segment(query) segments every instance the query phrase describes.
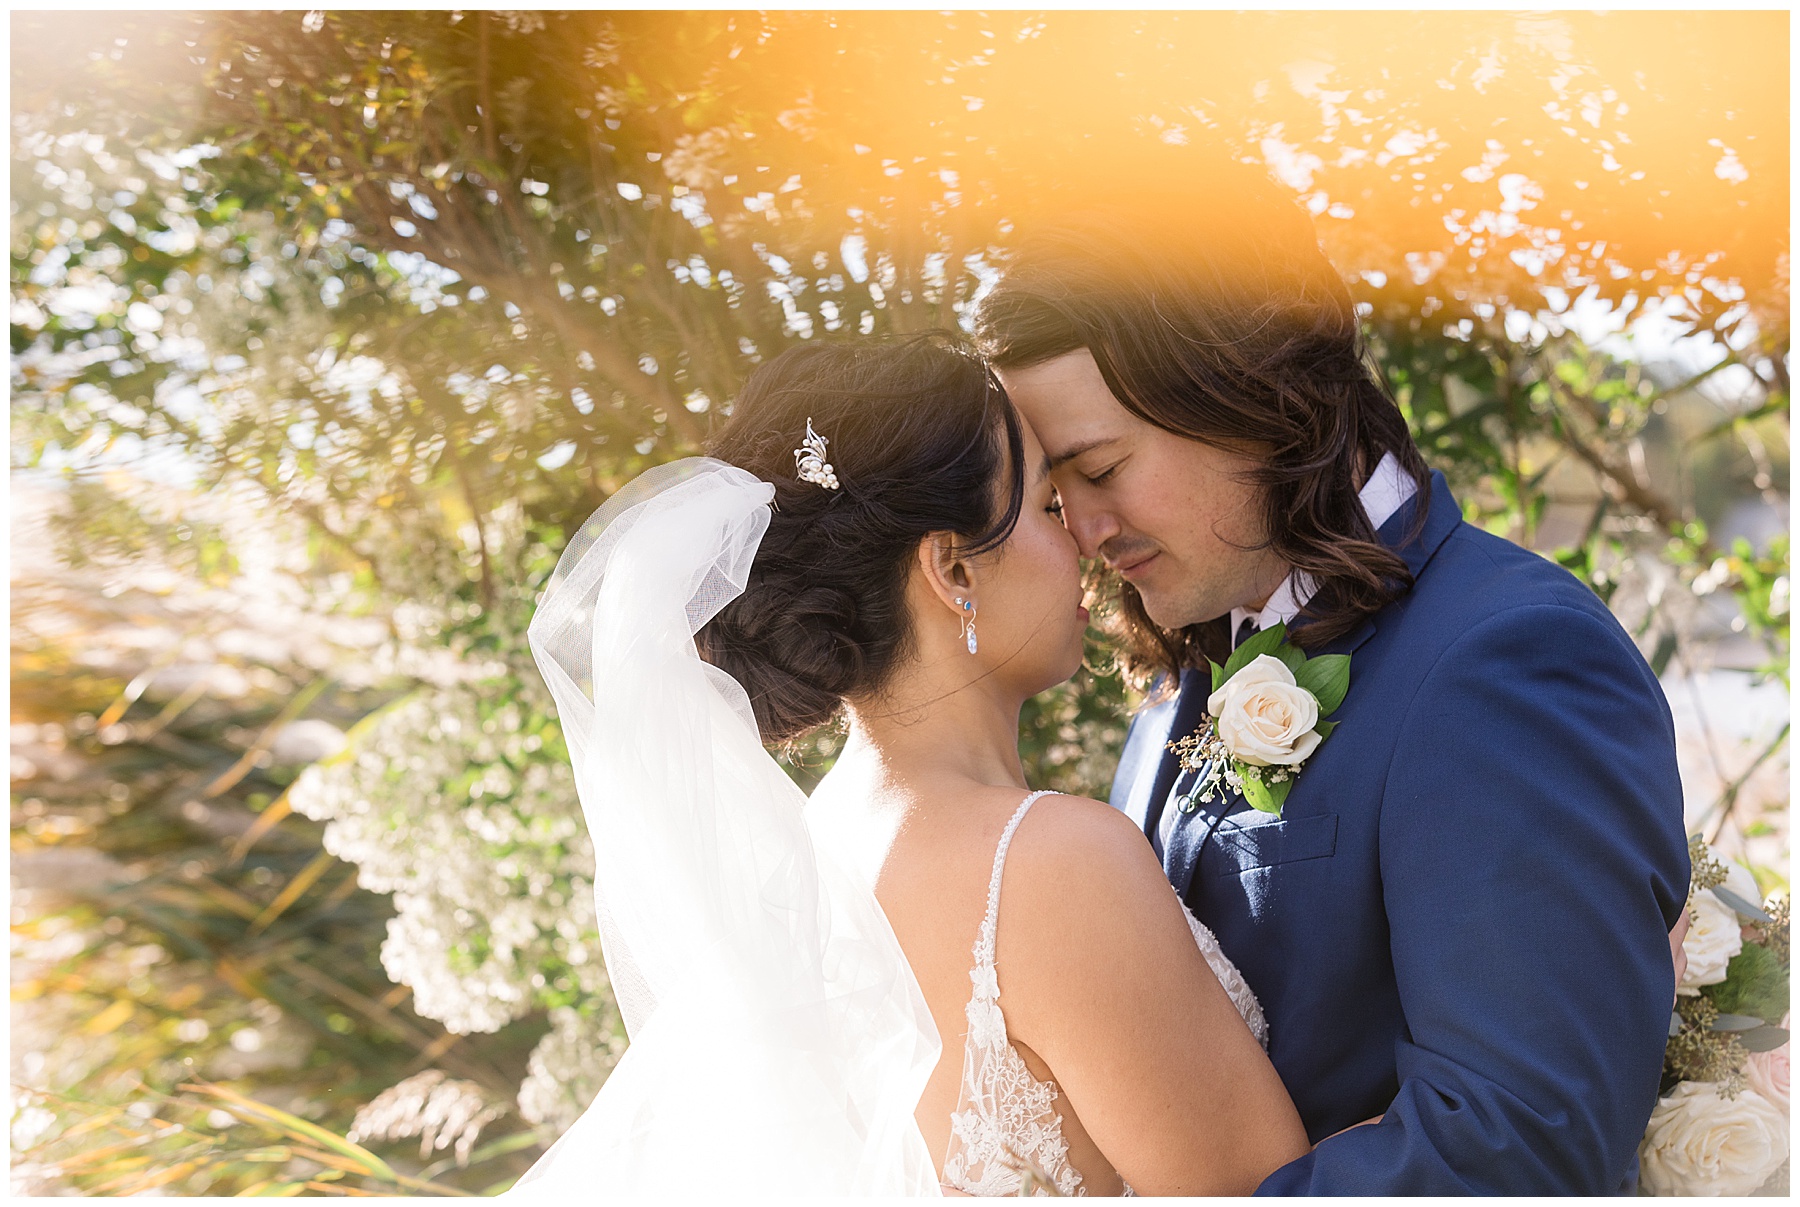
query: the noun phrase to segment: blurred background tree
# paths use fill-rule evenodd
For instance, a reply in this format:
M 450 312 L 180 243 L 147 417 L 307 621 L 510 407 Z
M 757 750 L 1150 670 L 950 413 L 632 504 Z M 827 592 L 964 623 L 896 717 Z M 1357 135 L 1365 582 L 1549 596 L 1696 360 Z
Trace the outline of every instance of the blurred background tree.
M 37 560 L 14 574 L 14 852 L 29 933 L 14 946 L 34 1018 L 115 1044 L 39 1045 L 13 1075 L 22 1185 L 121 1193 L 158 1176 L 175 1191 L 398 1186 L 367 1162 L 182 1084 L 211 1077 L 383 1151 L 386 1172 L 467 1193 L 505 1184 L 577 1113 L 623 1048 L 586 907 L 591 858 L 522 629 L 567 532 L 642 468 L 696 451 L 752 367 L 795 341 L 959 325 L 1022 227 L 1127 189 L 1192 189 L 1196 145 L 1225 146 L 1291 186 L 1365 311 L 1372 348 L 1428 459 L 1448 474 L 1470 518 L 1561 561 L 1611 603 L 1665 679 L 1691 750 L 1690 823 L 1784 888 L 1786 730 L 1730 720 L 1787 686 L 1788 170 L 1786 15 L 311 12 L 14 16 L 12 306 L 14 494 L 45 516 Z M 1034 783 L 1103 794 L 1131 701 L 1097 645 L 1088 672 L 1031 704 L 1022 737 Z M 233 1063 L 212 1054 L 264 1044 L 287 1028 L 286 1058 Z M 809 784 L 836 749 L 827 732 L 792 767 Z M 78 848 L 112 861 L 74 877 L 55 870 Z

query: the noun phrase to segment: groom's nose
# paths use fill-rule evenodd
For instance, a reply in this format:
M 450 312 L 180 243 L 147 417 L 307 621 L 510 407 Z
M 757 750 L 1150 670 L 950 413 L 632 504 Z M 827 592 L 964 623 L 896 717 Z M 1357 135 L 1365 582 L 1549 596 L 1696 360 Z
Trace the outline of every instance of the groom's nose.
M 1101 557 L 1100 547 L 1122 530 L 1116 519 L 1108 510 L 1081 506 L 1064 498 L 1064 523 L 1075 538 L 1082 557 L 1091 559 Z

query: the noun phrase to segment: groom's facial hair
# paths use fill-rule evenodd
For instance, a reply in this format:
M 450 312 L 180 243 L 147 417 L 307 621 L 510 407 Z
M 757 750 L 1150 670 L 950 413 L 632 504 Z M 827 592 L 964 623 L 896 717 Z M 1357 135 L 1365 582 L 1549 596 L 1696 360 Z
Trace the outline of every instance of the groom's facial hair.
M 1157 543 L 1149 538 L 1132 535 L 1120 535 L 1108 539 L 1099 546 L 1098 552 L 1109 567 L 1129 566 L 1136 563 L 1159 551 Z

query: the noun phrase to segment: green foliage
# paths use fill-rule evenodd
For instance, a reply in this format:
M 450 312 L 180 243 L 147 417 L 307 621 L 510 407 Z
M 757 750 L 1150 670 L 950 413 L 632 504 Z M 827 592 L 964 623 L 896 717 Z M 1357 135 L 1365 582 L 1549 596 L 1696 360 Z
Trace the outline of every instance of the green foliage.
M 1789 979 L 1787 969 L 1777 954 L 1755 943 L 1746 943 L 1741 951 L 1728 965 L 1726 981 L 1701 989 L 1720 1013 L 1755 1016 L 1772 1025 L 1778 1025 L 1789 1010 Z
M 1278 624 L 1258 631 L 1233 650 L 1223 668 L 1221 683 L 1227 682 L 1254 659 L 1265 654 L 1274 655 L 1285 639 L 1286 625 Z
M 1723 1096 L 1732 1097 L 1743 1088 L 1745 1063 L 1748 1053 L 1734 1033 L 1713 1029 L 1721 1014 L 1709 998 L 1702 996 L 1679 996 L 1674 1010 L 1681 1023 L 1679 1030 L 1672 1034 L 1666 1046 L 1664 1084 L 1665 1090 L 1676 1081 L 1693 1080 L 1717 1083 Z
M 21 1060 L 14 1137 L 15 1175 L 23 1185 L 115 1195 L 174 1185 L 186 1193 L 230 1193 L 256 1183 L 324 1181 L 340 1176 L 282 1141 L 215 1119 L 179 1087 L 198 1078 L 250 1091 L 330 1132 L 348 1129 L 356 1109 L 422 1059 L 480 1085 L 487 1101 L 505 1106 L 543 1023 L 527 1019 L 475 1050 L 416 1009 L 411 994 L 386 976 L 376 953 L 394 910 L 391 899 L 358 886 L 356 870 L 321 852 L 322 832 L 288 810 L 294 758 L 270 740 L 301 714 L 313 726 L 347 725 L 404 686 L 379 678 L 348 685 L 300 660 L 347 662 L 328 635 L 355 618 L 298 617 L 233 576 L 227 585 L 184 579 L 183 544 L 172 543 L 165 562 L 157 548 L 126 548 L 124 561 L 89 547 L 78 569 L 43 581 L 36 557 L 16 561 L 12 700 L 16 765 L 12 844 L 15 916 L 12 1039 Z M 185 519 L 196 531 L 226 527 L 216 512 L 197 507 Z M 164 523 L 154 500 L 128 496 L 129 514 Z M 474 1174 L 522 1173 L 528 1153 Z M 247 550 L 239 532 L 225 531 L 231 565 Z M 171 667 L 172 654 L 204 660 Z M 203 618 L 186 628 L 187 608 Z
M 1785 892 L 1769 903 L 1770 921 L 1759 928 L 1761 946 L 1767 947 L 1780 961 L 1784 969 L 1790 965 L 1791 923 L 1790 917 L 1791 897 Z
M 1258 811 L 1271 814 L 1279 815 L 1286 796 L 1291 787 L 1291 781 L 1269 782 L 1264 779 L 1259 769 L 1239 765 L 1238 769 L 1243 793 L 1247 802 Z
M 1020 752 L 1028 783 L 1050 790 L 1105 800 L 1110 794 L 1112 776 L 1135 699 L 1097 637 L 1090 632 L 1085 664 L 1072 680 L 1026 702 L 1021 719 Z
M 1348 693 L 1350 682 L 1350 656 L 1338 654 L 1308 657 L 1296 673 L 1297 684 L 1315 696 L 1319 703 L 1320 717 L 1328 716 L 1337 710 Z
M 1716 857 L 1711 848 L 1699 834 L 1691 834 L 1688 840 L 1688 848 L 1691 870 L 1691 885 L 1690 896 L 1696 891 L 1712 889 L 1725 884 L 1729 877 L 1728 866 Z
M 1791 565 L 1788 535 L 1782 534 L 1772 538 L 1765 549 L 1757 550 L 1743 537 L 1734 541 L 1731 554 L 1723 560 L 1726 579 L 1748 633 L 1760 640 L 1767 652 L 1766 660 L 1756 669 L 1759 675 L 1778 679 L 1785 685 L 1789 684 L 1789 601 Z
M 217 1083 L 184 1084 L 176 1094 L 147 1094 L 139 1103 L 154 1108 L 149 1112 L 106 1107 L 65 1096 L 28 1095 L 27 1113 L 54 1105 L 76 1122 L 61 1135 L 32 1144 L 14 1154 L 33 1174 L 64 1179 L 93 1195 L 126 1196 L 153 1194 L 172 1183 L 201 1188 L 215 1196 L 290 1197 L 302 1195 L 426 1195 L 468 1197 L 472 1192 L 452 1183 L 401 1173 L 369 1149 L 302 1117 Z M 522 1141 L 536 1142 L 530 1133 L 516 1133 L 478 1149 L 459 1165 L 465 1170 L 519 1151 Z M 497 1193 L 517 1178 L 512 1174 L 482 1193 Z
M 159 514 L 112 491 L 103 478 L 82 478 L 69 482 L 66 507 L 50 518 L 50 527 L 71 566 L 84 567 L 110 561 L 126 560 L 152 554 L 166 559 L 195 581 L 217 586 L 232 579 L 240 568 L 222 525 L 190 515 Z

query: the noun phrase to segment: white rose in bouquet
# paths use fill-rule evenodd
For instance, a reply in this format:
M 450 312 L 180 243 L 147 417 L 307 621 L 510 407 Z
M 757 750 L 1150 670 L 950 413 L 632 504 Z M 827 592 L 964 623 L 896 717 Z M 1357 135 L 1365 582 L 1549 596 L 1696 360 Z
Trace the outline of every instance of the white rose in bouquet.
M 1687 970 L 1677 992 L 1689 995 L 1696 994 L 1701 986 L 1721 983 L 1726 979 L 1728 964 L 1742 951 L 1742 920 L 1735 910 L 1724 904 L 1711 890 L 1701 889 L 1694 893 L 1691 915 L 1693 920 L 1682 947 L 1687 959 Z M 1724 887 L 1754 903 L 1760 896 L 1749 873 L 1736 865 L 1729 865 L 1731 874 Z
M 1721 1097 L 1714 1082 L 1684 1081 L 1654 1108 L 1640 1151 L 1643 1187 L 1654 1195 L 1707 1196 L 1745 1196 L 1760 1187 L 1786 1161 L 1789 1150 L 1787 1119 L 1781 1111 L 1754 1090 L 1741 1091 L 1733 1100 Z
M 1318 699 L 1297 684 L 1293 672 L 1277 658 L 1260 654 L 1231 677 L 1207 702 L 1207 711 L 1217 719 L 1219 737 L 1232 756 L 1252 766 L 1277 766 L 1302 763 L 1324 739 L 1313 729 L 1319 719 Z
M 1790 1110 L 1790 1044 L 1784 1044 L 1770 1051 L 1752 1053 L 1748 1056 L 1745 1072 L 1748 1087 L 1786 1113 Z M 1780 1025 L 1785 1030 L 1789 1028 L 1789 1016 L 1784 1016 Z

